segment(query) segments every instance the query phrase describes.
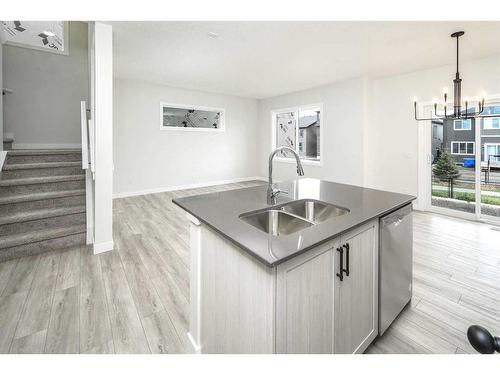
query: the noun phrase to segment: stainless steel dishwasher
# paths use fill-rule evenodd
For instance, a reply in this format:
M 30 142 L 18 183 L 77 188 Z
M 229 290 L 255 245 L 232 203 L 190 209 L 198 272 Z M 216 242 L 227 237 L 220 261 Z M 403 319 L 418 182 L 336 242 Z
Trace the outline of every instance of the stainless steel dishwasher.
M 380 219 L 379 281 L 379 334 L 382 336 L 387 329 L 410 300 L 412 295 L 412 271 L 413 237 L 412 205 L 409 204 L 385 216 Z

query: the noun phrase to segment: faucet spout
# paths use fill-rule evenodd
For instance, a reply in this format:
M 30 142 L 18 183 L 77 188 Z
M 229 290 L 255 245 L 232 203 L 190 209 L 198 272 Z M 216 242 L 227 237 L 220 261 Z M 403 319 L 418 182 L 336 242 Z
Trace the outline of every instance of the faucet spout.
M 276 149 L 271 153 L 269 157 L 268 184 L 267 203 L 270 205 L 276 204 L 276 198 L 281 192 L 281 190 L 274 188 L 273 183 L 273 179 L 272 175 L 273 171 L 273 160 L 276 155 L 280 152 L 285 151 L 291 152 L 295 158 L 297 165 L 297 173 L 299 176 L 303 176 L 304 172 L 299 155 L 295 150 L 287 146 L 283 146 Z

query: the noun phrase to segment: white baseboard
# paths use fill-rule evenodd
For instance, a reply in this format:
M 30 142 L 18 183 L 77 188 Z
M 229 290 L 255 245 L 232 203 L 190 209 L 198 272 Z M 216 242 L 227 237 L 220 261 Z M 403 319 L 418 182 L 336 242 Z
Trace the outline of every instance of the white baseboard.
M 7 155 L 7 151 L 0 151 L 0 171 L 2 170 L 4 162 L 5 162 L 6 156 Z
M 142 195 L 159 193 L 180 190 L 199 188 L 212 186 L 226 184 L 235 183 L 253 180 L 260 180 L 265 181 L 265 178 L 261 177 L 252 177 L 248 177 L 232 179 L 207 182 L 165 187 L 137 191 L 117 193 L 113 194 L 113 199 L 120 198 Z
M 114 247 L 114 242 L 112 241 L 107 241 L 109 242 L 98 243 L 94 243 L 93 247 L 93 251 L 94 255 L 95 255 L 109 251 L 112 251 Z
M 90 225 L 87 226 L 86 239 L 86 244 L 89 245 L 93 244 L 94 243 L 93 234 L 93 227 Z
M 37 144 L 18 143 L 14 143 L 13 145 L 13 149 L 79 149 L 81 148 L 81 144 L 60 143 L 54 144 L 37 143 Z

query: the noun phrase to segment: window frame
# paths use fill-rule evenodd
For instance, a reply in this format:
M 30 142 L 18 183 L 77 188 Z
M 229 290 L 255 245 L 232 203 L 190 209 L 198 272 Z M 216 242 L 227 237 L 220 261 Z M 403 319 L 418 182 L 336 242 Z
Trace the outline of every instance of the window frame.
M 486 157 L 487 151 L 486 153 L 487 149 L 488 146 L 492 146 L 496 147 L 499 151 L 499 155 L 500 153 L 500 143 L 484 143 L 483 146 L 483 158 L 486 159 L 482 161 L 486 162 L 488 161 Z
M 450 151 L 452 155 L 462 155 L 471 156 L 475 155 L 475 141 L 451 141 L 450 146 Z M 460 150 L 460 145 L 461 143 L 465 143 L 465 151 L 467 151 L 467 144 L 472 143 L 472 147 L 473 147 L 472 153 L 461 153 Z M 453 146 L 454 144 L 458 144 L 458 153 L 453 152 Z
M 311 160 L 300 157 L 301 163 L 305 165 L 318 166 L 323 166 L 324 154 L 323 139 L 325 119 L 323 103 L 313 103 L 315 104 L 300 105 L 284 108 L 270 110 L 271 122 L 271 149 L 272 151 L 276 149 L 276 133 L 277 125 L 276 116 L 281 113 L 292 112 L 297 113 L 297 128 L 299 121 L 299 111 L 309 110 L 319 108 L 320 114 L 320 146 L 320 160 Z M 295 163 L 295 158 L 286 158 L 276 155 L 274 159 L 279 162 L 290 163 Z M 298 147 L 299 129 L 297 129 L 295 136 L 295 149 L 298 153 Z
M 472 120 L 470 119 L 457 119 L 453 121 L 453 127 L 454 131 L 468 131 L 472 130 Z M 470 124 L 468 129 L 464 129 L 463 126 L 464 121 L 466 121 Z M 462 125 L 462 128 L 457 130 L 456 125 L 458 121 L 461 121 Z
M 493 117 L 483 118 L 483 129 L 486 130 L 500 130 L 500 115 L 497 117 Z M 499 126 L 497 127 L 493 127 L 493 120 L 494 120 L 497 119 L 499 123 Z
M 224 108 L 212 107 L 193 105 L 180 104 L 176 103 L 160 102 L 159 105 L 160 130 L 172 131 L 189 132 L 203 132 L 216 133 L 225 132 L 225 125 L 226 111 Z M 216 111 L 221 113 L 220 127 L 215 129 L 213 128 L 203 128 L 187 127 L 183 127 L 163 126 L 163 108 L 166 107 L 173 107 L 183 109 L 190 109 L 204 111 Z

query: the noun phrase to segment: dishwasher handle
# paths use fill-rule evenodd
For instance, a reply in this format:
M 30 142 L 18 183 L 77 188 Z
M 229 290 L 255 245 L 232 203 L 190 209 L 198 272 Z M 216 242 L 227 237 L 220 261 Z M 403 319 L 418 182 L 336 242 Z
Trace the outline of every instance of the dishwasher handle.
M 398 226 L 404 219 L 407 215 L 411 214 L 412 210 L 412 205 L 408 205 L 388 215 L 383 217 L 381 220 L 382 227 L 386 227 L 392 225 Z

